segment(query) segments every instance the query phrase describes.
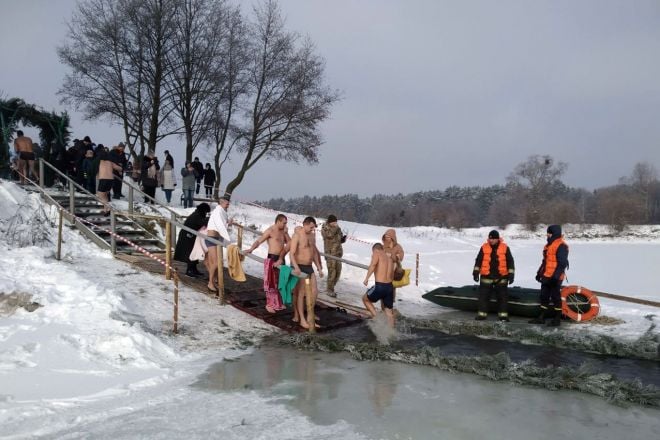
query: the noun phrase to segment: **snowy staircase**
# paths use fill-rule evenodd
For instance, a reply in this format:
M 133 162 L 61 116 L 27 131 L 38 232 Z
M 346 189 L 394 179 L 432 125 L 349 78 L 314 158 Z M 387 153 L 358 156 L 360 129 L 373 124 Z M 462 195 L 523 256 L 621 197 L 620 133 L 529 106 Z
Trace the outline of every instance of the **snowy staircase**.
M 77 192 L 74 195 L 74 215 L 83 221 L 77 220 L 76 224 L 81 232 L 102 248 L 111 249 L 111 217 L 103 215 L 103 206 L 98 200 L 90 195 Z M 163 252 L 165 248 L 165 243 L 155 235 L 137 222 L 132 219 L 120 214 L 115 215 L 115 234 L 125 238 L 137 245 L 150 252 Z M 68 191 L 50 191 L 48 194 L 56 203 L 69 212 L 70 200 L 70 195 Z M 129 254 L 138 252 L 135 248 L 120 239 L 116 239 L 116 252 Z M 46 197 L 47 201 L 53 202 Z

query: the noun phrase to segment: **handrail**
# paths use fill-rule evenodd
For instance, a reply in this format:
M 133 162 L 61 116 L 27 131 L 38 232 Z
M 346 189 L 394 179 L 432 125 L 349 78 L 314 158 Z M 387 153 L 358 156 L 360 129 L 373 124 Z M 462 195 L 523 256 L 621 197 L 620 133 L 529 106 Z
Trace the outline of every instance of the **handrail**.
M 217 245 L 227 248 L 231 243 L 223 239 L 219 239 L 202 233 L 186 226 L 178 221 L 170 220 L 163 218 L 163 220 L 169 222 L 179 228 L 193 234 L 201 239 L 206 240 Z M 239 249 L 240 254 L 258 262 L 262 264 L 264 263 L 265 259 Z M 300 276 L 296 275 L 297 277 L 302 279 L 307 278 L 307 274 L 303 273 L 302 272 Z M 123 212 L 120 214 L 128 216 L 132 216 L 133 214 Z
M 166 209 L 171 214 L 177 217 L 187 217 L 178 213 L 167 206 L 161 203 L 161 202 L 145 193 L 141 190 L 135 185 L 127 180 L 113 174 L 113 178 L 120 180 L 125 184 L 145 197 L 151 200 L 161 207 Z
M 343 263 L 366 270 L 368 270 L 369 266 L 349 260 L 343 259 L 344 258 L 334 256 L 329 254 L 323 253 L 319 251 L 319 255 L 323 256 L 326 258 L 342 262 Z M 256 235 L 261 235 L 264 233 L 244 225 L 236 224 L 240 227 Z
M 72 184 L 83 192 L 94 197 L 97 200 L 104 203 L 96 194 L 92 194 L 83 187 L 77 183 L 70 177 L 63 173 L 54 166 L 41 157 L 40 162 L 49 167 L 58 174 L 63 177 L 71 184 Z M 109 207 L 113 210 L 112 206 Z

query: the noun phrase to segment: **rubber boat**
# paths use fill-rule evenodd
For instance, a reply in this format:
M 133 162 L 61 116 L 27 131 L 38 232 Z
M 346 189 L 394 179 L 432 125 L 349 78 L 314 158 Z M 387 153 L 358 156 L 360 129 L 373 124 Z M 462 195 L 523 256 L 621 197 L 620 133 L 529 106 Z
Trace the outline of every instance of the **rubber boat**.
M 562 315 L 576 321 L 588 321 L 598 315 L 599 309 L 599 303 L 595 294 L 582 286 L 567 286 L 562 289 Z M 460 287 L 441 287 L 428 292 L 421 297 L 441 306 L 467 311 L 477 311 L 478 293 L 478 285 L 468 285 Z M 535 317 L 539 315 L 541 311 L 539 299 L 540 295 L 540 289 L 520 287 L 509 287 L 508 312 L 512 316 Z M 497 313 L 497 301 L 494 294 L 490 297 L 489 308 L 489 313 Z

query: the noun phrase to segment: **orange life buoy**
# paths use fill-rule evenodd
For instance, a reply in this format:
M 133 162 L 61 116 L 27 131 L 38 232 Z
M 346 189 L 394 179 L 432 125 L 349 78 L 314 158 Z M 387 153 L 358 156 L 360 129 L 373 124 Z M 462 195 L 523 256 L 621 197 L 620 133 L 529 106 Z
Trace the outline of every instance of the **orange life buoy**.
M 565 287 L 561 290 L 562 306 L 562 313 L 569 318 L 575 321 L 588 321 L 594 318 L 598 315 L 600 308 L 599 301 L 595 294 L 588 289 L 580 286 L 571 285 Z

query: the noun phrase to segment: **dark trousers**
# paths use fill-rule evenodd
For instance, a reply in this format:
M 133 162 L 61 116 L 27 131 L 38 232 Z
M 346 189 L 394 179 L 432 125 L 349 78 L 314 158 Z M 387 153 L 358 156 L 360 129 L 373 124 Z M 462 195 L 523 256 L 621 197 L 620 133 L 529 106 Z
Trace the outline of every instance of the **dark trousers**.
M 211 185 L 205 185 L 205 189 L 206 193 L 205 193 L 207 198 L 211 198 L 212 196 L 213 190 L 213 186 Z
M 562 305 L 561 298 L 561 281 L 555 281 L 553 280 L 549 283 L 541 284 L 541 288 L 540 301 L 542 307 L 548 308 L 551 301 L 555 309 L 561 309 Z
M 199 195 L 201 184 L 202 179 L 201 178 L 197 178 L 196 181 L 196 189 L 195 193 Z
M 508 286 L 507 282 L 497 283 L 485 283 L 481 282 L 479 287 L 478 312 L 488 313 L 489 307 L 490 297 L 492 293 L 495 293 L 498 304 L 498 313 L 507 313 L 508 301 Z
M 85 179 L 85 183 L 84 188 L 91 193 L 94 194 L 96 193 L 96 178 L 94 177 L 88 177 Z
M 147 195 L 153 198 L 155 198 L 155 194 L 156 188 L 155 186 L 143 186 L 143 192 Z M 145 203 L 155 203 L 149 199 L 145 197 L 144 200 Z
M 122 188 L 123 183 L 122 176 L 115 175 L 115 177 L 113 181 L 113 199 L 117 199 L 121 198 Z

